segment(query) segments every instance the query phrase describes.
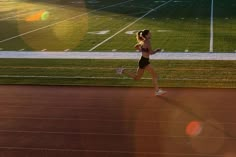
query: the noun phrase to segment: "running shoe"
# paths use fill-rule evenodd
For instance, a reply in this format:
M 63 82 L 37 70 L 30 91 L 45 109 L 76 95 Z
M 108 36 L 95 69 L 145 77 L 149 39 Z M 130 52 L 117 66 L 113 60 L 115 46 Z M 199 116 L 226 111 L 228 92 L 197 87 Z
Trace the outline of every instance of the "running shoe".
M 161 89 L 160 89 L 154 93 L 156 94 L 154 95 L 159 96 L 163 95 L 168 92 Z

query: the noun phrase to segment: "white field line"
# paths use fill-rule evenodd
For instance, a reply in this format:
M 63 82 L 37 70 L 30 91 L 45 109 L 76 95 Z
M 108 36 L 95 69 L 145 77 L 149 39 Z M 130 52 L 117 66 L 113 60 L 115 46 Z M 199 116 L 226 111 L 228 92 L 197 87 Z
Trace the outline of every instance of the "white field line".
M 31 14 L 34 12 L 42 10 L 49 10 L 61 8 L 64 8 L 66 6 L 62 6 L 58 7 L 49 7 L 45 9 L 45 8 L 40 9 L 40 8 L 35 9 L 28 12 L 21 13 L 17 15 L 7 17 L 3 18 L 0 19 L 0 21 L 1 21 L 9 19 L 18 17 Z
M 16 36 L 11 37 L 0 41 L 0 43 L 2 43 L 16 38 L 32 33 L 46 28 L 62 23 L 66 21 L 67 21 L 78 18 L 79 17 L 86 15 L 90 13 L 91 13 L 101 10 L 112 7 L 126 3 L 131 2 L 129 1 L 133 1 L 134 0 L 129 0 L 127 1 L 123 1 L 125 2 L 118 3 L 104 7 L 103 7 L 99 9 L 95 10 L 85 13 L 75 16 L 69 18 L 55 23 L 36 29 L 23 33 Z
M 214 27 L 214 20 L 213 22 L 214 14 L 214 0 L 212 0 L 211 7 L 211 18 L 209 19 L 211 19 L 210 23 L 211 21 L 210 28 L 210 47 L 209 52 L 213 52 L 214 51 L 213 48 L 214 44 L 213 46 L 214 42 L 213 44 L 214 40 L 213 42 L 214 38 L 214 29 L 213 31 Z
M 117 32 L 113 35 L 103 41 L 95 46 L 88 51 L 92 51 L 94 50 L 98 47 L 105 43 L 120 33 L 129 27 L 137 22 L 142 19 L 149 14 L 154 11 L 171 2 L 172 1 L 174 0 L 170 0 L 165 3 L 159 6 L 155 7 L 155 8 L 150 10 L 145 14 L 134 21 L 122 29 Z
M 150 155 L 161 156 L 159 155 L 168 156 L 182 156 L 180 157 L 187 156 L 194 156 L 199 157 L 197 156 L 212 157 L 222 157 L 222 155 L 205 154 L 199 153 L 177 153 L 159 152 L 143 152 L 139 151 L 133 152 L 135 151 L 121 151 L 103 150 L 98 150 L 80 149 L 69 149 L 51 148 L 40 148 L 18 147 L 0 147 L 0 149 L 15 150 L 23 150 L 40 151 L 49 151 L 70 152 L 85 152 L 102 153 L 111 153 L 126 154 L 137 154 Z M 134 155 L 130 155 L 132 156 Z
M 40 75 L 36 76 L 38 75 L 0 75 L 0 78 L 41 78 L 58 79 L 97 79 L 104 80 L 108 79 L 119 80 L 133 80 L 132 78 L 124 77 L 106 77 L 92 76 L 88 77 L 84 76 L 54 76 Z M 208 81 L 209 79 L 197 79 L 185 78 L 163 78 L 158 80 L 165 80 L 182 81 Z M 231 81 L 236 81 L 236 80 L 228 79 L 211 79 L 211 81 L 228 81 L 233 82 Z M 144 80 L 152 80 L 152 78 L 149 78 L 145 77 L 141 79 Z

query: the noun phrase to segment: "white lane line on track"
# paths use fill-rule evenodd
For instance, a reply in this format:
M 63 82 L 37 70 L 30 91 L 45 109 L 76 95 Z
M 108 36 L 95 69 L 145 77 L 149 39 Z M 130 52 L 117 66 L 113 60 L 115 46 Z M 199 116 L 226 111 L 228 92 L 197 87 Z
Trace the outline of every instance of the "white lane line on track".
M 47 107 L 43 106 L 40 106 L 36 108 L 43 109 L 41 108 L 46 109 L 50 109 L 54 110 L 59 109 L 68 109 L 77 110 L 96 111 L 99 109 L 92 107 L 63 107 L 51 106 Z M 23 108 L 21 109 L 25 108 L 29 109 L 30 108 L 35 108 L 35 106 L 23 105 L 1 105 L 2 108 Z M 209 113 L 219 113 L 234 112 L 235 107 L 231 108 L 230 108 L 226 110 L 218 109 L 215 110 L 213 109 L 210 110 Z M 108 108 L 104 108 L 98 110 L 113 111 L 120 110 L 120 108 L 118 107 L 110 107 Z M 141 109 L 145 111 L 153 111 L 153 108 L 134 108 L 130 109 L 126 109 L 131 111 L 133 110 L 136 109 Z M 172 109 L 158 109 L 158 111 L 164 112 L 168 112 L 168 113 L 174 110 Z M 206 111 L 203 109 L 198 109 L 198 111 Z M 0 101 L 0 102 L 4 102 L 5 101 Z
M 126 1 L 118 3 L 104 7 L 103 7 L 99 9 L 94 10 L 89 12 L 74 16 L 69 18 L 55 23 L 42 27 L 40 27 L 40 28 L 29 31 L 15 36 L 2 40 L 0 42 L 1 43 L 17 38 L 31 33 L 47 28 L 53 26 L 64 22 L 67 21 L 78 18 L 79 17 L 86 15 L 90 13 L 91 13 L 101 10 L 112 7 L 126 3 L 131 2 L 129 1 L 133 1 L 134 0 L 129 0 L 127 1 Z
M 32 148 L 26 147 L 0 147 L 0 149 L 15 150 L 23 150 L 40 151 L 49 151 L 70 152 L 85 152 L 102 153 L 110 153 L 127 154 L 137 154 L 150 155 L 154 155 L 158 156 L 162 155 L 175 156 L 182 156 L 180 157 L 187 156 L 196 156 L 213 157 L 222 157 L 222 155 L 205 154 L 199 153 L 177 153 L 159 152 L 143 152 L 135 151 L 137 152 L 131 151 L 121 151 L 103 150 L 98 150 L 80 149 L 72 149 L 48 148 L 36 148 L 30 147 Z
M 70 135 L 90 135 L 107 136 L 127 136 L 144 137 L 154 137 L 171 138 L 190 138 L 187 136 L 170 136 L 166 135 L 150 134 L 129 134 L 125 133 L 121 134 L 117 133 L 105 133 L 87 132 L 63 132 L 57 131 L 59 132 L 51 131 L 35 131 L 17 130 L 0 130 L 0 133 L 23 133 L 40 134 L 53 134 Z M 224 140 L 230 139 L 228 140 L 236 139 L 236 138 L 230 137 L 212 136 L 200 136 L 199 139 L 226 139 Z
M 174 0 L 170 0 L 161 5 L 156 7 L 156 8 L 150 10 L 145 14 L 137 19 L 131 23 L 129 24 L 125 27 L 117 32 L 113 35 L 103 41 L 95 46 L 88 51 L 92 51 L 94 50 L 98 47 L 105 43 L 120 33 L 132 25 L 139 21 L 152 12 L 171 2 Z
M 214 20 L 213 22 L 214 18 L 213 20 L 214 16 L 214 0 L 212 0 L 211 7 L 211 16 L 210 20 L 211 18 L 210 24 L 211 22 L 210 27 L 210 45 L 209 52 L 213 52 L 214 50 L 213 48 L 214 44 L 214 40 L 213 42 L 214 38 Z
M 104 79 L 108 79 L 125 80 L 133 80 L 132 78 L 126 77 L 96 77 L 90 76 L 92 77 L 80 76 L 49 76 L 43 75 L 45 76 L 29 75 L 28 76 L 22 75 L 0 75 L 0 78 L 41 78 L 58 79 L 102 79 L 100 80 Z M 198 79 L 196 78 L 197 79 L 185 78 L 179 78 L 181 79 L 176 78 L 172 79 L 173 78 L 163 78 L 159 80 L 166 80 L 183 81 L 206 81 L 210 79 Z M 213 81 L 236 81 L 236 80 L 228 79 L 211 79 Z M 152 80 L 152 78 L 150 78 L 144 77 L 146 78 L 142 78 L 142 80 Z
M 157 124 L 160 123 L 177 124 L 186 124 L 189 122 L 187 121 L 163 121 L 147 120 L 138 120 L 126 119 L 128 120 L 122 119 L 124 120 L 116 119 L 92 119 L 76 118 L 72 118 L 56 117 L 24 117 L 2 117 L 1 115 L 1 119 L 12 119 L 35 120 L 49 120 L 56 121 L 60 120 L 65 121 L 89 121 L 106 122 L 136 122 L 149 123 L 153 123 Z M 226 122 L 218 122 L 217 124 L 234 125 L 236 125 L 236 122 L 230 122 L 224 121 Z M 96 98 L 95 100 L 97 100 Z

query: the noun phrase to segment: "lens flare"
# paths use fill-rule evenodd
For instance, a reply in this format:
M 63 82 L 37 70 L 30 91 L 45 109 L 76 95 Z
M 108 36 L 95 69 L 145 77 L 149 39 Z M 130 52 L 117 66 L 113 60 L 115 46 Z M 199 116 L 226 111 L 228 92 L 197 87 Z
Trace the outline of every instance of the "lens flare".
M 33 22 L 38 21 L 40 20 L 42 15 L 44 12 L 43 10 L 40 11 L 35 13 L 27 17 L 26 17 L 25 21 L 29 22 Z
M 61 8 L 57 6 L 61 4 L 51 4 L 50 7 L 57 9 L 42 9 L 40 11 L 32 13 L 32 14 L 26 17 L 22 17 L 18 17 L 18 30 L 19 34 L 25 34 L 20 36 L 23 41 L 31 50 L 35 50 L 40 51 L 46 49 L 49 51 L 63 51 L 67 49 L 71 50 L 79 46 L 80 42 L 84 39 L 88 29 L 88 17 L 87 12 L 86 3 L 82 0 L 79 8 L 75 6 L 66 6 Z M 47 4 L 34 4 L 31 8 L 48 8 Z
M 225 138 L 224 133 L 224 126 L 220 123 L 215 120 L 209 119 L 211 120 L 207 120 L 202 123 L 204 125 L 202 130 L 200 134 L 199 135 L 195 137 L 190 139 L 192 147 L 196 152 L 201 153 L 210 154 L 218 152 L 224 145 Z
M 186 134 L 191 137 L 193 137 L 198 136 L 201 132 L 202 131 L 202 127 L 201 122 L 197 121 L 192 121 L 187 125 L 186 130 Z
M 47 20 L 49 16 L 49 12 L 48 11 L 44 11 L 41 16 L 41 20 L 43 21 Z
M 39 11 L 25 18 L 25 21 L 30 22 L 34 22 L 42 20 L 43 21 L 47 20 L 49 16 L 49 12 L 44 10 L 40 10 L 42 11 Z

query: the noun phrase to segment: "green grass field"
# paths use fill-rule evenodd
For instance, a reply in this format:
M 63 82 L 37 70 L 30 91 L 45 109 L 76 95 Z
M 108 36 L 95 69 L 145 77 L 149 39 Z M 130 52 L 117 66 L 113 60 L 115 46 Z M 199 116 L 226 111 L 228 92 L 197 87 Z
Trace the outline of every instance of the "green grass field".
M 125 76 L 120 76 L 115 73 L 115 69 L 118 67 L 123 66 L 132 72 L 136 72 L 137 60 L 77 60 L 35 59 L 0 59 L 0 84 L 10 84 L 55 85 L 71 85 L 106 86 L 128 86 L 151 87 L 152 85 L 151 76 L 146 72 L 142 80 L 136 81 L 132 80 Z M 236 88 L 236 69 L 235 71 L 236 61 L 182 61 L 162 60 L 160 61 L 152 61 L 152 64 L 159 76 L 159 83 L 161 87 L 185 87 L 216 88 Z
M 5 51 L 96 51 L 108 52 L 113 51 L 118 53 L 124 51 L 134 52 L 133 45 L 136 44 L 135 33 L 139 30 L 146 28 L 151 30 L 152 34 L 152 44 L 154 48 L 159 47 L 169 52 L 209 52 L 210 48 L 210 40 L 211 10 L 212 0 L 174 0 L 170 1 L 164 0 L 87 0 L 38 0 L 37 2 L 33 0 L 1 0 L 0 5 L 0 50 Z M 145 74 L 144 79 L 136 82 L 123 76 L 117 76 L 114 71 L 117 67 L 124 66 L 134 72 L 138 64 L 136 60 L 54 60 L 35 59 L 31 60 L 27 59 L 0 59 L 0 84 L 30 84 L 53 85 L 76 85 L 109 86 L 143 86 L 148 87 L 152 86 L 149 74 Z M 220 87 L 236 88 L 236 80 L 235 61 L 167 61 L 152 61 L 153 66 L 160 76 L 160 85 L 164 87 L 212 87 L 216 88 Z M 235 52 L 236 34 L 236 0 L 214 0 L 213 32 L 214 52 Z
M 138 30 L 146 28 L 151 30 L 153 35 L 152 43 L 154 47 L 160 47 L 166 51 L 177 52 L 183 52 L 187 50 L 191 52 L 209 52 L 210 37 L 211 5 L 212 0 L 174 0 L 169 2 L 166 0 L 134 0 L 130 1 L 124 0 L 52 0 L 39 0 L 36 2 L 32 0 L 2 0 L 0 7 L 0 49 L 17 51 L 22 49 L 27 50 L 39 51 L 46 49 L 49 51 L 63 51 L 67 49 L 74 51 L 88 51 L 92 49 L 94 51 L 134 51 L 133 46 L 136 42 L 135 38 L 135 34 Z M 214 0 L 214 52 L 234 52 L 236 49 L 235 45 L 236 41 L 236 0 Z M 95 48 L 94 47 L 105 40 L 110 37 L 111 39 Z M 145 16 L 144 15 L 153 8 L 158 8 Z

